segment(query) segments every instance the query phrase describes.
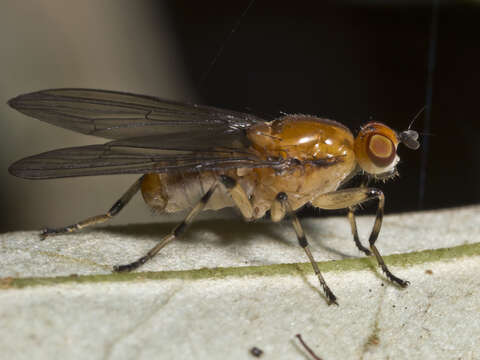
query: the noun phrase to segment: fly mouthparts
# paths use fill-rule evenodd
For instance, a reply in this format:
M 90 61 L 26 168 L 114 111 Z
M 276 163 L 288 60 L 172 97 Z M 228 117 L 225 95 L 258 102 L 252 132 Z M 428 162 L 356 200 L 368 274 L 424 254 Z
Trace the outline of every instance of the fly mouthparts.
M 419 137 L 418 132 L 409 129 L 409 130 L 404 131 L 399 134 L 399 139 L 404 145 L 410 149 L 415 150 L 419 148 L 420 146 L 419 142 L 417 141 Z

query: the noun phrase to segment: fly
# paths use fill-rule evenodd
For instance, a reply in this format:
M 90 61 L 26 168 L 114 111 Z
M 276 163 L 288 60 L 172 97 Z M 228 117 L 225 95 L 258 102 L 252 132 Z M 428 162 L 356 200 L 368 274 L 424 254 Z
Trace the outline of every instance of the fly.
M 148 96 L 119 92 L 89 89 L 50 89 L 18 96 L 9 101 L 10 106 L 24 114 L 48 123 L 84 134 L 110 139 L 106 144 L 63 148 L 25 158 L 14 163 L 9 169 L 10 174 L 27 179 L 45 179 L 112 174 L 142 174 L 135 182 L 107 212 L 61 228 L 47 228 L 42 231 L 41 238 L 68 233 L 106 221 L 118 214 L 136 193 L 140 190 L 146 203 L 155 210 L 170 213 L 189 209 L 186 218 L 144 256 L 130 263 L 113 267 L 114 272 L 132 271 L 151 259 L 165 246 L 181 235 L 201 210 L 237 207 L 246 221 L 261 219 L 269 210 L 272 221 L 278 222 L 287 216 L 291 219 L 298 241 L 309 259 L 330 304 L 336 303 L 336 298 L 325 281 L 313 257 L 304 231 L 295 211 L 307 204 L 324 209 L 348 209 L 348 217 L 356 247 L 368 256 L 373 254 L 388 279 L 404 288 L 409 282 L 397 277 L 390 272 L 375 245 L 381 227 L 385 202 L 382 190 L 365 186 L 346 188 L 346 182 L 356 175 L 385 179 L 395 175 L 398 161 L 397 146 L 401 143 L 412 149 L 418 149 L 418 134 L 411 129 L 398 133 L 379 122 L 371 122 L 362 127 L 356 137 L 344 125 L 332 120 L 301 114 L 284 115 L 272 121 L 267 121 L 254 115 L 211 107 L 174 102 Z M 354 210 L 355 206 L 373 199 L 378 201 L 376 217 L 369 239 L 369 249 L 363 246 L 358 237 Z

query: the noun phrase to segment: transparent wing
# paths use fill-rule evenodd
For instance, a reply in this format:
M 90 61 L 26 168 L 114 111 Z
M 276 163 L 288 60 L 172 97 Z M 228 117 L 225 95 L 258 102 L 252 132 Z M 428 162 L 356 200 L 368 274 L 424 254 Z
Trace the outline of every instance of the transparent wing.
M 193 131 L 206 128 L 233 132 L 247 128 L 254 124 L 264 120 L 249 114 L 210 107 L 164 100 L 155 97 L 103 90 L 87 89 L 66 89 L 44 90 L 23 95 L 13 98 L 8 102 L 11 107 L 27 115 L 57 126 L 85 134 L 97 136 L 109 139 L 121 139 L 179 132 Z
M 148 96 L 101 90 L 83 89 L 50 89 L 19 96 L 9 101 L 9 105 L 25 114 L 58 126 L 85 134 L 98 136 L 115 140 L 103 145 L 96 145 L 59 149 L 28 157 L 14 163 L 9 169 L 13 175 L 30 179 L 42 179 L 112 174 L 143 173 L 157 173 L 187 171 L 216 170 L 235 168 L 248 168 L 271 167 L 282 171 L 293 159 L 261 159 L 250 146 L 244 130 L 263 120 L 252 115 L 210 107 L 172 102 Z M 343 159 L 339 158 L 327 158 L 313 161 L 316 166 L 330 166 Z
M 159 173 L 181 171 L 188 171 L 215 170 L 246 167 L 282 167 L 286 161 L 281 159 L 261 159 L 245 146 L 245 140 L 242 135 L 222 134 L 217 132 L 205 131 L 198 134 L 180 133 L 169 135 L 161 135 L 114 141 L 101 145 L 96 145 L 59 149 L 28 157 L 14 163 L 9 169 L 10 173 L 16 176 L 29 179 L 41 179 L 116 174 L 141 173 Z
M 253 168 L 270 167 L 280 171 L 291 165 L 294 159 L 272 158 L 262 159 L 248 146 L 248 142 L 242 133 L 230 134 L 205 130 L 198 133 L 178 133 L 166 135 L 159 135 L 112 141 L 103 145 L 94 145 L 59 149 L 28 157 L 14 163 L 9 169 L 10 173 L 16 176 L 29 179 L 41 179 L 84 176 L 118 174 L 182 172 L 213 170 L 222 170 L 236 168 Z M 318 159 L 309 163 L 322 167 L 330 166 L 342 161 L 342 157 L 327 157 L 323 159 Z

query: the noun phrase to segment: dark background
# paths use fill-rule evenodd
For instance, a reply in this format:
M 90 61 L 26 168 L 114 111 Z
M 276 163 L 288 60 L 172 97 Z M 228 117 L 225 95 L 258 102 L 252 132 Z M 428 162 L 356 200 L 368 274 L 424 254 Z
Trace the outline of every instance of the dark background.
M 281 112 L 314 114 L 338 120 L 355 131 L 363 124 L 371 119 L 384 122 L 395 129 L 404 130 L 426 102 L 429 45 L 432 40 L 431 26 L 433 9 L 431 3 L 398 2 L 393 6 L 367 2 L 300 2 L 256 1 L 242 19 L 237 31 L 228 36 L 249 1 L 231 3 L 220 1 L 210 2 L 208 7 L 203 2 L 177 1 L 169 3 L 176 37 L 179 42 L 188 73 L 203 103 L 241 110 L 250 109 L 257 113 L 275 117 Z M 425 148 L 415 152 L 402 147 L 400 151 L 399 177 L 380 187 L 386 192 L 388 210 L 396 212 L 420 208 L 429 209 L 478 203 L 480 199 L 480 169 L 478 141 L 480 130 L 478 102 L 480 78 L 479 8 L 465 4 L 442 3 L 438 13 L 436 54 L 434 59 L 433 98 L 426 172 L 425 196 L 422 202 L 419 197 L 421 153 Z M 203 82 L 202 77 L 226 38 L 229 38 L 221 54 Z M 412 127 L 422 133 L 424 127 L 424 115 Z
M 43 0 L 34 4 L 12 3 L 5 7 L 0 27 L 3 46 L 1 103 L 18 94 L 53 87 L 90 87 L 143 93 L 176 100 L 194 102 L 242 111 L 250 111 L 271 120 L 282 112 L 311 114 L 338 120 L 356 132 L 363 123 L 372 120 L 381 121 L 398 130 L 405 130 L 414 116 L 426 103 L 429 46 L 431 41 L 432 5 L 429 1 L 416 2 L 398 1 L 386 3 L 374 1 L 304 2 L 255 1 L 246 14 L 241 17 L 250 1 L 170 1 L 166 2 L 90 1 L 68 4 L 55 0 Z M 432 87 L 431 130 L 421 137 L 422 146 L 417 152 L 400 147 L 399 177 L 379 186 L 385 192 L 387 213 L 477 204 L 480 199 L 480 152 L 477 139 L 480 128 L 478 113 L 480 74 L 479 20 L 480 7 L 472 3 L 441 2 L 438 14 L 438 30 Z M 7 173 L 8 164 L 22 157 L 59 147 L 81 145 L 99 140 L 82 136 L 77 140 L 68 132 L 20 115 L 2 105 L 2 143 L 1 154 L 3 177 L 0 231 L 64 225 L 107 210 L 133 180 L 120 176 L 46 181 L 31 181 L 14 178 Z M 113 222 L 155 221 L 138 199 Z M 426 135 L 429 143 L 425 172 L 425 195 L 423 202 L 419 195 L 421 159 Z M 425 113 L 413 125 L 414 129 L 424 133 Z M 213 65 L 213 60 L 223 46 L 221 52 Z M 240 17 L 240 25 L 232 34 Z

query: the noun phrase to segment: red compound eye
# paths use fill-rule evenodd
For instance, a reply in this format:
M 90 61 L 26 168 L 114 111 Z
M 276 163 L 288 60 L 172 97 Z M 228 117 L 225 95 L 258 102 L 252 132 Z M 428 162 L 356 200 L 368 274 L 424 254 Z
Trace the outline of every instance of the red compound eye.
M 395 132 L 384 124 L 375 122 L 365 125 L 360 131 L 355 140 L 354 148 L 357 161 L 361 168 L 368 173 L 373 174 L 380 174 L 393 169 L 390 169 L 396 158 L 396 149 L 399 141 Z
M 368 142 L 367 151 L 368 156 L 375 165 L 379 167 L 386 167 L 392 163 L 395 158 L 396 150 L 394 145 L 391 140 L 387 137 L 379 134 L 372 134 L 369 138 Z

